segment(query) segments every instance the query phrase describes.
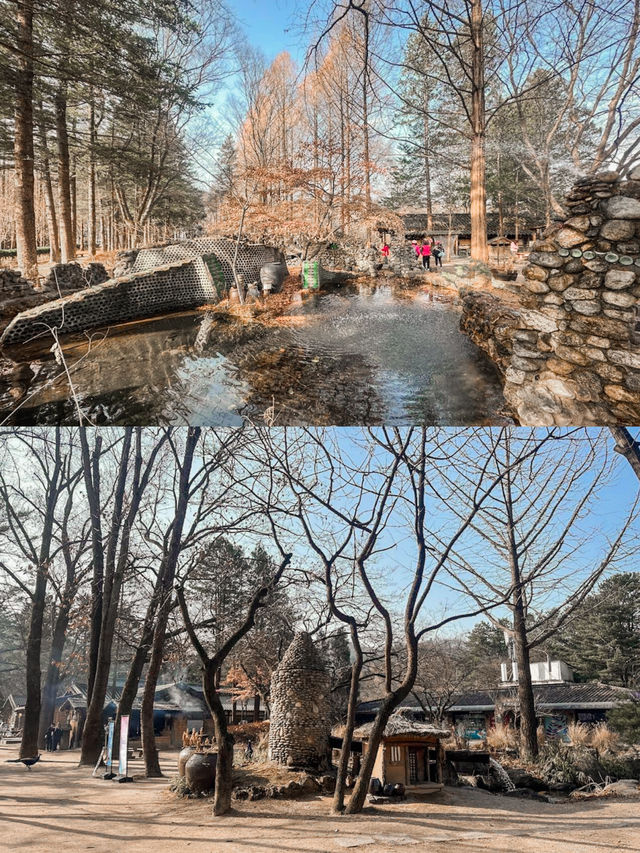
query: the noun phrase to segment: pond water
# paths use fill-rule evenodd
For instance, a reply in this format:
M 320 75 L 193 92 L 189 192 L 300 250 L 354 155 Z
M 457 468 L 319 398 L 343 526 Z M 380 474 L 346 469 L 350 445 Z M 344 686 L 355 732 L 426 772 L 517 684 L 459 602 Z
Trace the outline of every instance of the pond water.
M 410 292 L 368 284 L 326 293 L 302 295 L 284 314 L 248 324 L 203 311 L 188 312 L 124 325 L 92 336 L 92 343 L 76 338 L 65 343 L 65 357 L 71 371 L 78 404 L 87 418 L 95 424 L 167 424 L 234 425 L 246 417 L 280 425 L 323 424 L 345 425 L 398 424 L 461 425 L 503 423 L 503 398 L 498 372 L 486 356 L 459 331 L 459 311 L 428 288 Z M 30 365 L 35 374 L 19 409 L 5 398 L 0 404 L 0 420 L 13 424 L 77 423 L 77 413 L 64 372 L 54 359 L 41 357 Z

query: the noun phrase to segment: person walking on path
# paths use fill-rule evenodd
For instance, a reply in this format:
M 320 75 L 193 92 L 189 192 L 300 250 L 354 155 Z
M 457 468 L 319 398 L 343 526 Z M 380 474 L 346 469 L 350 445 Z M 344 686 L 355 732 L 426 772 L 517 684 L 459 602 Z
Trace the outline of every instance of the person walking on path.
M 53 740 L 54 726 L 50 725 L 48 729 L 46 730 L 45 735 L 45 748 L 47 752 L 53 751 Z
M 62 729 L 57 724 L 52 735 L 53 743 L 53 751 L 57 751 L 62 735 Z
M 390 248 L 385 242 L 381 250 L 384 258 L 387 259 L 389 258 Z
M 423 269 L 426 269 L 430 271 L 431 251 L 431 246 L 429 242 L 425 241 L 421 248 L 422 261 Z
M 518 254 L 519 248 L 518 250 L 518 245 L 515 241 L 511 241 L 510 245 L 510 249 L 512 257 L 515 259 Z

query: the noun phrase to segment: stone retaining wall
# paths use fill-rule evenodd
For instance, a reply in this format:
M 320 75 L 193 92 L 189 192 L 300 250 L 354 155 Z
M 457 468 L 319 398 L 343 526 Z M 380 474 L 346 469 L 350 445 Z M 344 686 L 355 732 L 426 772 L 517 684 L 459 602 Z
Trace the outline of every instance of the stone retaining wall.
M 463 329 L 488 352 L 501 347 L 497 361 L 505 376 L 505 398 L 522 425 L 639 423 L 640 419 L 640 343 L 638 307 L 640 300 L 640 168 L 635 168 L 625 181 L 612 171 L 579 181 L 566 199 L 570 217 L 548 229 L 543 240 L 533 244 L 520 295 L 521 306 L 498 331 L 500 311 L 491 299 L 480 302 L 469 295 L 464 300 Z M 473 319 L 474 311 L 485 320 Z
M 116 279 L 111 279 L 103 283 L 46 303 L 18 314 L 6 328 L 0 340 L 0 345 L 6 346 L 18 344 L 49 333 L 46 327 L 57 327 L 61 334 L 76 332 L 142 317 L 198 306 L 212 300 L 215 292 L 212 283 L 204 285 L 191 259 L 187 259 Z
M 271 687 L 271 712 L 269 734 L 269 758 L 279 764 L 291 767 L 319 770 L 326 768 L 329 745 L 330 723 L 330 678 L 326 668 L 313 643 L 311 636 L 305 632 L 299 632 L 295 637 L 272 676 Z

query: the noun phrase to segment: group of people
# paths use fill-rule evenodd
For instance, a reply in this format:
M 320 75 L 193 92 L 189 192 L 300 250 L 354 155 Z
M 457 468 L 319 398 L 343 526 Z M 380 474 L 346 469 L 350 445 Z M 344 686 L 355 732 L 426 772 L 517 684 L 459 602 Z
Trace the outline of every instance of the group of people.
M 435 267 L 442 266 L 442 259 L 445 253 L 443 245 L 440 241 L 426 239 L 422 244 L 415 240 L 411 241 L 417 258 L 422 260 L 423 269 L 431 270 L 431 260 L 433 257 Z M 390 247 L 386 242 L 381 249 L 383 257 L 387 259 L 390 253 Z
M 431 270 L 431 260 L 433 257 L 435 267 L 442 266 L 442 258 L 444 254 L 444 248 L 442 242 L 426 239 L 422 244 L 413 239 L 412 244 L 416 253 L 417 258 L 422 260 L 423 269 Z
M 52 752 L 57 750 L 63 733 L 61 728 L 57 725 L 55 726 L 51 724 L 45 733 L 45 747 L 47 752 Z

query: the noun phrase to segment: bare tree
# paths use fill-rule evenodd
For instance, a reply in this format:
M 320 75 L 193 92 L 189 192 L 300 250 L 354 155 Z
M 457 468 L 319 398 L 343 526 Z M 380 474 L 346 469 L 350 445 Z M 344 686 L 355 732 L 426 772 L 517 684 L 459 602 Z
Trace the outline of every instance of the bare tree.
M 143 433 L 139 427 L 135 432 L 135 441 L 132 427 L 123 431 L 113 490 L 111 521 L 104 540 L 95 530 L 101 519 L 94 517 L 92 543 L 94 564 L 104 568 L 103 576 L 94 590 L 100 597 L 100 607 L 93 606 L 94 612 L 100 611 L 100 622 L 94 633 L 99 633 L 94 679 L 88 701 L 87 714 L 84 728 L 80 763 L 93 766 L 99 756 L 103 741 L 102 716 L 110 671 L 114 629 L 117 617 L 121 590 L 130 561 L 131 537 L 143 496 L 155 471 L 157 457 L 169 434 L 164 431 L 143 455 Z M 95 506 L 101 514 L 104 497 L 101 492 L 100 456 L 91 455 L 86 430 L 80 430 L 85 484 L 93 516 Z
M 487 477 L 500 477 L 500 484 L 469 526 L 468 534 L 451 555 L 447 571 L 454 586 L 465 591 L 477 604 L 508 598 L 512 625 L 505 629 L 513 638 L 518 671 L 517 684 L 522 754 L 530 758 L 538 753 L 536 716 L 530 669 L 530 652 L 550 639 L 584 600 L 604 573 L 623 565 L 638 549 L 632 529 L 637 516 L 638 496 L 631 500 L 613 530 L 601 532 L 593 522 L 601 502 L 600 492 L 613 470 L 606 448 L 587 433 L 577 430 L 558 436 L 531 454 L 540 439 L 534 431 L 504 431 L 492 448 L 489 465 L 483 452 L 473 460 L 470 456 L 444 479 L 461 516 L 469 512 L 472 502 L 468 489 L 481 467 Z M 531 461 L 526 465 L 514 465 L 514 461 L 526 455 Z M 487 612 L 496 627 L 505 628 L 495 614 Z M 478 447 L 471 445 L 475 457 Z
M 233 754 L 234 739 L 228 732 L 226 716 L 218 691 L 219 674 L 228 657 L 237 645 L 253 627 L 259 609 L 268 605 L 270 596 L 277 586 L 290 562 L 292 554 L 283 552 L 275 538 L 280 551 L 281 559 L 274 573 L 255 589 L 238 626 L 212 653 L 208 652 L 199 638 L 189 613 L 184 590 L 184 583 L 177 587 L 177 594 L 182 616 L 189 638 L 201 661 L 203 691 L 214 722 L 214 729 L 217 748 L 217 757 L 213 811 L 214 815 L 222 815 L 229 811 L 231 802 Z
M 29 632 L 26 647 L 26 689 L 25 718 L 20 751 L 20 757 L 32 757 L 37 754 L 39 721 L 41 710 L 41 655 L 46 596 L 53 561 L 63 547 L 60 533 L 59 503 L 65 494 L 72 493 L 79 478 L 79 469 L 74 469 L 74 457 L 59 427 L 52 432 L 46 431 L 3 433 L 1 437 L 4 458 L 0 478 L 0 495 L 4 520 L 4 558 L 0 564 L 2 571 L 15 582 L 26 595 L 30 604 Z M 28 585 L 28 571 L 33 575 L 33 590 Z M 14 568 L 14 560 L 23 565 Z M 28 475 L 23 477 L 22 470 L 28 471 Z

